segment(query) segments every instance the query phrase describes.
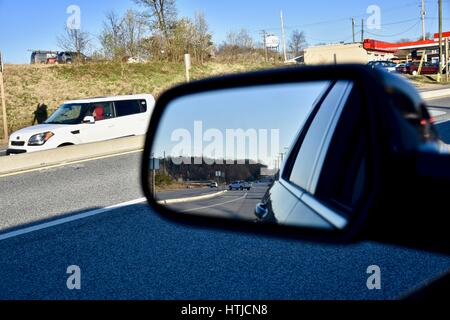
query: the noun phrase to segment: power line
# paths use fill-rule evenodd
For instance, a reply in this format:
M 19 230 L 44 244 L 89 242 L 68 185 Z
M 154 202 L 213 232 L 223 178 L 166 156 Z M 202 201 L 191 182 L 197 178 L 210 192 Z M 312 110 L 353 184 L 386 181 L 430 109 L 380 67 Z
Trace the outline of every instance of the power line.
M 305 24 L 285 26 L 285 29 L 289 29 L 302 28 L 314 26 L 318 25 L 329 24 L 338 22 L 351 21 L 352 18 L 362 18 L 367 16 L 367 12 L 362 14 L 344 17 L 333 19 L 319 21 Z M 409 7 L 412 5 L 417 4 L 417 0 L 413 2 L 409 2 L 402 5 L 397 6 L 383 9 L 383 13 L 391 12 Z M 252 29 L 248 31 L 256 32 L 264 29 L 268 31 L 280 30 L 280 27 L 263 27 L 256 29 Z M 383 25 L 388 25 L 387 23 Z
M 418 20 L 415 24 L 408 28 L 408 29 L 396 34 L 388 35 L 382 35 L 374 33 L 368 31 L 367 33 L 373 35 L 373 36 L 382 37 L 394 37 L 402 35 L 406 33 L 407 33 L 413 29 L 422 22 L 420 21 L 422 20 Z

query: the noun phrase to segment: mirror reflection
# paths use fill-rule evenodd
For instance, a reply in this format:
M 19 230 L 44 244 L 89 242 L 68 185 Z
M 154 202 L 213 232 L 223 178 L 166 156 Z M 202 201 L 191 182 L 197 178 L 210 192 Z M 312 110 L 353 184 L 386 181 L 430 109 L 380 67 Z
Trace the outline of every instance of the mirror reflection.
M 349 99 L 354 86 L 348 81 L 333 82 L 329 81 L 318 81 L 248 87 L 213 91 L 185 96 L 172 101 L 161 118 L 149 160 L 150 164 L 149 184 L 156 200 L 162 205 L 181 214 L 191 214 L 268 223 L 274 223 L 326 229 L 343 228 L 346 224 L 345 217 L 319 206 L 319 202 L 313 196 L 318 184 L 317 174 L 325 160 L 327 149 L 343 108 Z M 314 133 L 302 138 L 306 123 Z M 319 122 L 311 124 L 311 119 L 318 116 L 323 113 Z M 300 138 L 304 146 L 300 151 L 294 146 L 299 145 Z M 292 178 L 284 178 L 287 169 Z M 286 164 L 289 158 L 294 168 Z M 305 194 L 311 194 L 311 198 L 304 198 Z M 355 193 L 354 201 L 359 197 Z M 302 159 L 297 158 L 302 153 Z

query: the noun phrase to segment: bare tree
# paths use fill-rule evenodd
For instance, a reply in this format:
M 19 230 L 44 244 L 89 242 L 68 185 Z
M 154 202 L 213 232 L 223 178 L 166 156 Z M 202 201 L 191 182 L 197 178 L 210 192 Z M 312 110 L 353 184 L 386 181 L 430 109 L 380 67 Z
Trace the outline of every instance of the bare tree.
M 123 41 L 122 18 L 118 16 L 115 12 L 112 11 L 106 14 L 106 19 L 103 24 L 103 30 L 99 38 L 101 44 L 103 48 L 104 55 L 108 58 L 115 59 L 120 59 L 124 57 L 125 53 Z
M 292 34 L 289 43 L 289 48 L 294 57 L 296 57 L 300 56 L 302 51 L 306 48 L 307 44 L 304 32 L 302 31 L 295 30 Z
M 91 41 L 90 35 L 86 32 L 76 29 L 70 29 L 66 27 L 66 32 L 58 38 L 58 46 L 65 51 L 76 52 L 79 56 L 87 50 L 89 45 Z
M 203 64 L 205 59 L 205 57 L 209 56 L 212 50 L 212 36 L 209 31 L 209 27 L 205 17 L 204 13 L 198 11 L 195 16 L 194 27 L 195 31 L 194 40 L 194 45 L 195 55 L 198 60 Z
M 175 2 L 175 0 L 134 0 L 134 2 L 144 7 L 146 10 L 143 14 L 147 19 L 151 30 L 153 31 L 153 35 L 151 41 L 147 41 L 147 47 L 150 43 L 150 51 L 155 52 L 159 51 L 158 55 L 160 59 L 162 58 L 172 60 L 176 60 L 177 54 L 173 52 L 172 48 L 173 46 L 173 32 L 177 25 L 177 12 Z
M 253 49 L 255 46 L 254 40 L 246 29 L 241 29 L 241 30 L 237 32 L 233 31 L 227 33 L 226 44 L 228 45 L 237 47 L 243 49 Z
M 175 0 L 134 0 L 137 4 L 141 5 L 149 10 L 148 14 L 151 20 L 151 26 L 152 30 L 156 31 L 160 31 L 167 40 L 170 35 L 170 31 L 174 26 L 176 22 L 177 18 L 177 12 L 175 2 Z
M 140 55 L 140 50 L 141 42 L 145 34 L 145 22 L 142 16 L 132 10 L 128 10 L 125 15 L 122 22 L 123 28 L 123 33 L 125 46 L 127 54 L 134 57 Z
M 181 61 L 185 53 L 189 53 L 193 51 L 194 44 L 192 40 L 195 36 L 195 29 L 193 24 L 187 17 L 182 19 L 178 20 L 176 24 L 171 33 L 170 44 L 170 55 L 173 61 Z
M 142 41 L 145 35 L 145 23 L 142 17 L 136 12 L 132 10 L 128 10 L 123 17 L 119 17 L 116 13 L 111 12 L 106 15 L 106 20 L 104 24 L 103 30 L 100 36 L 100 42 L 102 45 L 105 55 L 110 58 L 117 59 L 122 59 L 127 56 L 132 57 L 140 56 L 141 53 Z
M 228 61 L 245 60 L 251 60 L 253 61 L 258 58 L 254 55 L 260 55 L 257 51 L 255 43 L 249 32 L 245 29 L 241 29 L 240 31 L 232 31 L 228 32 L 226 37 L 226 41 L 222 43 L 219 47 L 217 52 L 218 56 Z

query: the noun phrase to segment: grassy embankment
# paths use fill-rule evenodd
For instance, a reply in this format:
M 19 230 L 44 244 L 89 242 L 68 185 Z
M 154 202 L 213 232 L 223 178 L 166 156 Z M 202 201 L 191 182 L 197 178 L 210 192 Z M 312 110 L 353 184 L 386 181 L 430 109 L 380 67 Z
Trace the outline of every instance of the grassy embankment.
M 50 114 L 62 103 L 67 100 L 92 97 L 144 93 L 151 93 L 156 97 L 169 87 L 184 82 L 184 68 L 182 64 L 154 62 L 145 64 L 96 63 L 81 65 L 6 65 L 4 75 L 7 112 L 10 132 L 26 127 L 31 125 L 38 102 L 48 105 Z M 194 66 L 191 72 L 191 76 L 194 80 L 216 75 L 273 67 L 273 65 L 249 64 L 231 64 L 209 63 L 202 66 Z M 0 122 L 0 142 L 2 139 L 3 129 Z

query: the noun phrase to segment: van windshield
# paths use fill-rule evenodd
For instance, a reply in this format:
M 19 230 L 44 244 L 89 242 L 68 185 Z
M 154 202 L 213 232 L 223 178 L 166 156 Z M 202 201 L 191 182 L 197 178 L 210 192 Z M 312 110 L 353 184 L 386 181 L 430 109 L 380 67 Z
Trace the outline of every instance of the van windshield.
M 65 124 L 70 125 L 81 124 L 89 108 L 89 104 L 65 104 L 60 106 L 45 123 L 48 124 Z

